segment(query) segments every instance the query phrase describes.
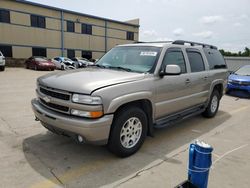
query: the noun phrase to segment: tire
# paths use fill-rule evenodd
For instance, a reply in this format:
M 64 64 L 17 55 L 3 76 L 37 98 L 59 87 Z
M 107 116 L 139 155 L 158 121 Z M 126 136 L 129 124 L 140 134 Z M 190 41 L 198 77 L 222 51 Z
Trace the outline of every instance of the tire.
M 218 110 L 220 102 L 220 95 L 218 91 L 219 90 L 214 90 L 212 94 L 211 95 L 209 103 L 206 109 L 202 114 L 204 117 L 211 118 L 215 116 Z
M 147 118 L 145 112 L 141 109 L 137 107 L 133 106 L 129 106 L 131 107 L 126 107 L 120 110 L 115 116 L 115 118 L 112 124 L 112 127 L 108 144 L 108 148 L 111 152 L 120 157 L 127 157 L 133 154 L 139 150 L 143 143 L 146 137 L 147 133 Z M 128 139 L 126 142 L 126 138 Z M 127 134 L 123 134 L 126 133 L 127 131 Z
M 5 66 L 0 66 L 0 71 L 4 71 L 5 70 Z
M 61 70 L 65 70 L 65 68 L 62 64 L 61 66 Z

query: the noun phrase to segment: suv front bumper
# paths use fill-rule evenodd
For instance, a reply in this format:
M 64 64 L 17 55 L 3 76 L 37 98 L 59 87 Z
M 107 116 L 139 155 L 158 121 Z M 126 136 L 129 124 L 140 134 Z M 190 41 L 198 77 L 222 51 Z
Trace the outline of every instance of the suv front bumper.
M 72 116 L 59 113 L 48 109 L 39 103 L 38 99 L 33 99 L 31 102 L 33 111 L 34 111 L 36 118 L 41 121 L 41 122 L 46 128 L 55 130 L 55 132 L 59 132 L 59 133 L 71 136 L 75 136 L 76 137 L 79 135 L 83 137 L 85 143 L 90 143 L 99 145 L 103 145 L 107 144 L 109 136 L 111 126 L 113 119 L 114 114 L 108 115 L 106 115 L 101 118 L 97 119 L 89 119 Z

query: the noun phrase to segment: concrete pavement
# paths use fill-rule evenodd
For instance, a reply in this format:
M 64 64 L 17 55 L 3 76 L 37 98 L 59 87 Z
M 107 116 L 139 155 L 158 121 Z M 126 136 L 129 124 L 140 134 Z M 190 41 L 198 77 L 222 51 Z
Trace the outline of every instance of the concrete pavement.
M 140 151 L 131 157 L 124 159 L 117 158 L 108 152 L 105 147 L 99 147 L 87 145 L 80 145 L 68 138 L 52 134 L 42 127 L 39 122 L 34 122 L 34 117 L 30 105 L 30 101 L 35 95 L 36 78 L 49 72 L 27 70 L 20 68 L 7 68 L 5 72 L 0 72 L 0 177 L 1 175 L 0 187 L 44 187 L 148 187 L 173 187 L 185 180 L 187 175 L 188 146 L 194 139 L 201 139 L 212 145 L 215 149 L 213 159 L 216 163 L 211 171 L 209 185 L 209 187 L 249 187 L 250 183 L 249 175 L 250 169 L 250 115 L 250 101 L 246 99 L 238 99 L 234 97 L 224 96 L 221 102 L 221 106 L 217 116 L 212 119 L 206 119 L 200 116 L 197 116 L 167 128 L 155 131 L 155 138 L 148 137 Z

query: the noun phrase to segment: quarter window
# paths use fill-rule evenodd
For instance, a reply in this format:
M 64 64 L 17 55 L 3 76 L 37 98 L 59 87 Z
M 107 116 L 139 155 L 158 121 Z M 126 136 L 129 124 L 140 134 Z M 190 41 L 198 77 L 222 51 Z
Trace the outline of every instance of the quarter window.
M 163 62 L 163 66 L 165 67 L 167 65 L 176 65 L 180 66 L 181 70 L 182 73 L 186 73 L 186 66 L 183 54 L 180 50 L 168 50 L 165 55 Z
M 6 10 L 0 10 L 0 22 L 9 23 L 10 23 L 10 12 Z
M 82 34 L 87 34 L 92 35 L 92 25 L 86 24 L 82 24 Z
M 12 57 L 12 46 L 0 45 L 0 51 L 2 52 L 3 56 L 8 57 Z
M 32 56 L 38 56 L 47 57 L 47 53 L 46 48 L 32 48 Z
M 227 67 L 225 61 L 223 57 L 219 51 L 214 49 L 209 49 L 205 48 L 204 51 L 209 64 L 209 68 L 212 69 L 226 68 Z
M 195 51 L 187 51 L 187 53 L 191 69 L 191 72 L 200 72 L 205 70 L 204 62 L 203 61 L 202 57 L 200 53 Z
M 41 16 L 31 15 L 31 26 L 35 27 L 44 28 L 46 27 L 46 22 L 45 17 Z
M 75 26 L 74 22 L 70 21 L 67 21 L 67 32 L 75 32 Z

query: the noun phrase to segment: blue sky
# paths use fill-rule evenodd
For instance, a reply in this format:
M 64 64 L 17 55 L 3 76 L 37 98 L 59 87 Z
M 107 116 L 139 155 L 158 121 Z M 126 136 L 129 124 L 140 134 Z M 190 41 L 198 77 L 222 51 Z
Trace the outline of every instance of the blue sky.
M 250 48 L 250 0 L 167 0 L 104 0 L 52 0 L 29 0 L 35 2 L 66 9 L 103 17 L 117 20 L 124 21 L 136 18 L 140 18 L 140 40 L 143 41 L 169 40 L 182 39 L 208 43 L 215 45 L 226 50 L 235 51 L 242 51 L 246 46 Z

